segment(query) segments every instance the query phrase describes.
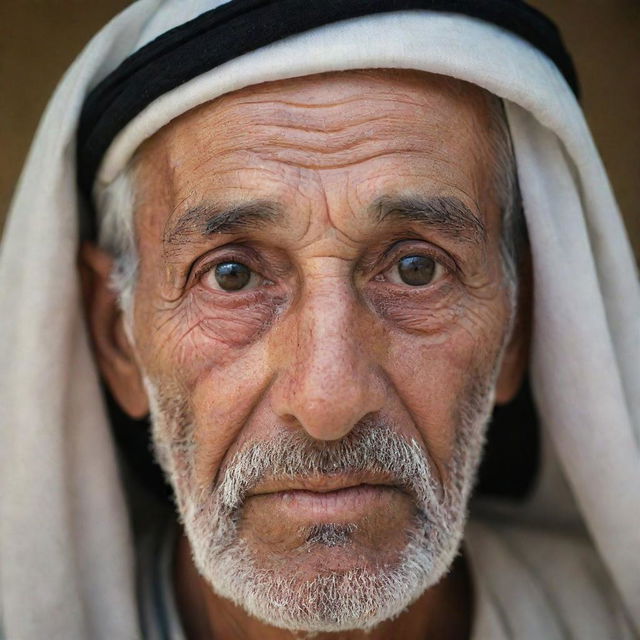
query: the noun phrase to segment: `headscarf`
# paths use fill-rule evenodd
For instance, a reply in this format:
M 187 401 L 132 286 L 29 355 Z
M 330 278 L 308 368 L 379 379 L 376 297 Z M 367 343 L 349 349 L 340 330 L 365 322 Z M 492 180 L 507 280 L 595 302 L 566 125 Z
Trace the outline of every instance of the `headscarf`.
M 536 491 L 524 505 L 511 508 L 493 507 L 493 514 L 518 525 L 583 531 L 586 542 L 594 547 L 629 618 L 640 632 L 640 299 L 634 259 L 606 174 L 571 87 L 556 64 L 517 29 L 454 9 L 469 2 L 433 3 L 433 11 L 397 3 L 385 12 L 367 11 L 367 1 L 352 1 L 364 8 L 362 14 L 261 42 L 257 25 L 257 45 L 159 94 L 124 124 L 99 157 L 95 180 L 106 185 L 115 178 L 140 143 L 181 113 L 223 94 L 253 84 L 335 70 L 370 68 L 407 68 L 442 74 L 474 83 L 504 100 L 514 146 L 533 260 L 534 298 L 530 376 L 543 439 L 543 459 Z M 46 110 L 20 180 L 7 223 L 0 262 L 0 627 L 9 640 L 139 638 L 134 587 L 133 542 L 116 454 L 82 315 L 77 258 L 82 197 L 77 186 L 76 137 L 81 111 L 88 94 L 134 51 L 143 65 L 146 44 L 219 5 L 255 10 L 274 3 L 263 0 L 138 0 L 95 36 L 66 74 Z M 480 0 L 475 4 L 506 10 L 508 0 Z M 252 30 L 238 34 L 238 38 L 252 37 Z

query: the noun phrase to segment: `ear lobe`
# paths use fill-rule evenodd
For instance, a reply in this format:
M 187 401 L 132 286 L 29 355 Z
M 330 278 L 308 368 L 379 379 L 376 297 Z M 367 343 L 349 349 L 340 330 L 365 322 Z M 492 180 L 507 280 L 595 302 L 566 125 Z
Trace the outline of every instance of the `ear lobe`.
M 79 257 L 79 265 L 85 311 L 98 367 L 111 392 L 124 411 L 133 418 L 141 418 L 148 414 L 149 410 L 148 402 L 134 348 L 126 332 L 123 314 L 118 303 L 117 296 L 110 286 L 110 276 L 114 263 L 112 256 L 92 243 L 84 242 L 81 247 Z
M 532 296 L 532 278 L 531 259 L 528 251 L 520 270 L 517 309 L 512 334 L 504 354 L 496 385 L 495 405 L 505 405 L 513 399 L 521 387 L 528 364 L 530 347 L 531 331 Z

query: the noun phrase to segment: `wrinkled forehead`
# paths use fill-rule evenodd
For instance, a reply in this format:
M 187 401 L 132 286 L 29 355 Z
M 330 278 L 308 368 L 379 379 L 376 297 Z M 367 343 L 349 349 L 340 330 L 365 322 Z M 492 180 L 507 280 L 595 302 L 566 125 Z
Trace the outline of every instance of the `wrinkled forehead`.
M 449 157 L 464 156 L 487 159 L 491 149 L 491 106 L 499 101 L 486 91 L 472 84 L 445 76 L 412 70 L 376 69 L 324 73 L 258 84 L 227 94 L 193 109 L 175 119 L 143 143 L 136 154 L 135 161 L 141 183 L 148 184 L 161 176 L 162 183 L 185 180 L 190 167 L 195 171 L 209 160 L 218 161 L 232 153 L 240 154 L 267 150 L 274 159 L 279 147 L 281 160 L 304 167 L 323 169 L 366 160 L 379 152 L 404 154 L 407 159 L 420 152 L 430 153 L 446 162 Z
M 408 3 L 405 11 L 393 0 L 379 0 L 369 3 L 330 3 L 293 0 L 283 12 L 283 3 L 219 2 L 196 0 L 192 2 L 166 2 L 153 16 L 132 54 L 91 91 L 84 104 L 78 130 L 78 166 L 80 187 L 89 200 L 114 180 L 141 142 L 186 111 L 226 93 L 262 82 L 336 70 L 374 68 L 420 69 L 474 82 L 503 97 L 525 95 L 528 102 L 537 85 L 536 76 L 544 76 L 544 84 L 556 82 L 561 71 L 571 86 L 576 86 L 574 70 L 553 24 L 523 2 L 474 3 L 451 0 L 433 11 L 433 3 L 422 0 Z M 551 68 L 549 58 L 559 66 Z
M 439 75 L 403 70 L 369 70 L 325 73 L 252 86 L 230 93 L 181 115 L 145 142 L 136 156 L 136 222 L 141 254 L 167 244 L 167 239 L 187 226 L 193 230 L 208 217 L 244 211 L 243 219 L 261 217 L 261 231 L 281 229 L 288 239 L 302 242 L 339 233 L 364 246 L 377 233 L 382 202 L 387 210 L 391 203 L 448 202 L 467 212 L 469 220 L 478 220 L 494 240 L 499 230 L 499 205 L 495 185 L 496 162 L 491 127 L 491 100 L 501 106 L 489 93 L 470 84 Z M 194 242 L 201 236 L 178 233 L 183 242 Z
M 328 72 L 255 84 L 223 95 L 196 107 L 175 118 L 143 143 L 139 149 L 152 147 L 156 150 L 190 124 L 202 118 L 203 114 L 216 112 L 227 115 L 234 107 L 241 105 L 245 108 L 253 106 L 257 112 L 289 111 L 291 119 L 296 117 L 295 107 L 310 107 L 305 112 L 299 111 L 300 117 L 313 121 L 313 108 L 320 114 L 319 119 L 327 117 L 321 108 L 331 108 L 335 116 L 343 115 L 346 120 L 354 117 L 349 107 L 360 101 L 363 106 L 367 98 L 394 101 L 394 109 L 400 113 L 402 105 L 426 111 L 447 110 L 451 118 L 462 116 L 481 125 L 491 100 L 496 98 L 487 91 L 473 84 L 447 76 L 415 70 L 389 68 L 385 69 L 366 69 Z M 378 117 L 378 113 L 364 112 L 372 121 Z

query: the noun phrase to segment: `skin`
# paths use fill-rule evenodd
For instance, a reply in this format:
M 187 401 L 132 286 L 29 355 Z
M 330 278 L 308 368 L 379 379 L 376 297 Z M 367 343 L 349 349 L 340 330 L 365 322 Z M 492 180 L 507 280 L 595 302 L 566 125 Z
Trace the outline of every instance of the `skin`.
M 133 417 L 146 415 L 149 404 L 140 378 L 143 370 L 164 393 L 186 398 L 198 445 L 192 482 L 199 488 L 212 487 L 235 452 L 251 443 L 288 430 L 302 430 L 313 440 L 342 439 L 363 417 L 384 416 L 404 438 L 418 440 L 443 484 L 447 482 L 459 398 L 473 380 L 488 381 L 499 362 L 495 401 L 506 402 L 517 392 L 526 360 L 523 331 L 509 332 L 511 311 L 500 259 L 500 212 L 492 190 L 492 163 L 486 95 L 479 88 L 441 77 L 406 70 L 328 74 L 255 86 L 223 97 L 181 116 L 147 141 L 138 152 L 139 198 L 135 221 L 140 260 L 130 341 L 108 281 L 112 259 L 93 245 L 84 245 L 81 257 L 88 314 L 99 366 L 116 399 Z M 321 478 L 306 486 L 259 486 L 243 511 L 242 533 L 258 552 L 311 576 L 319 567 L 339 568 L 393 554 L 401 548 L 412 507 L 408 495 L 376 487 L 374 496 L 350 502 L 361 531 L 353 548 L 323 547 L 300 557 L 300 528 L 321 519 L 326 500 L 310 510 L 283 502 L 281 491 L 305 488 L 318 494 L 333 489 Z M 178 545 L 175 586 L 189 638 L 290 638 L 296 635 L 263 624 L 212 592 L 191 563 L 188 541 L 183 537 Z M 365 637 L 464 638 L 470 634 L 472 586 L 462 557 L 450 573 L 396 619 L 385 622 Z M 465 222 L 454 232 L 448 223 L 427 225 L 391 214 L 381 222 L 376 214 L 386 202 L 409 197 L 456 197 L 480 223 Z M 208 219 L 248 201 L 269 205 L 261 223 L 230 233 L 205 233 Z M 433 281 L 417 288 L 403 283 L 397 272 L 398 260 L 409 255 L 429 255 L 438 265 Z M 247 265 L 256 273 L 247 291 L 220 291 L 212 266 L 232 259 Z M 362 631 L 315 636 L 360 639 Z

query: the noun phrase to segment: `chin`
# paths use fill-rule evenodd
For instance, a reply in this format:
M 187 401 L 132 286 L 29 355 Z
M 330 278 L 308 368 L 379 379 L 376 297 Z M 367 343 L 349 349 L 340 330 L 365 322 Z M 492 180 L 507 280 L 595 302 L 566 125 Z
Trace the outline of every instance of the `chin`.
M 258 553 L 245 539 L 239 538 L 231 545 L 221 545 L 217 542 L 203 545 L 196 540 L 192 548 L 196 565 L 200 573 L 216 594 L 231 601 L 265 624 L 283 629 L 307 632 L 332 632 L 352 630 L 369 630 L 400 614 L 446 574 L 457 553 L 464 525 L 464 517 L 453 518 L 446 530 L 435 526 L 427 518 L 416 517 L 410 525 L 404 546 L 389 559 L 375 561 L 375 549 L 368 548 L 357 540 L 357 532 L 351 527 L 313 526 L 310 539 L 294 556 Z

